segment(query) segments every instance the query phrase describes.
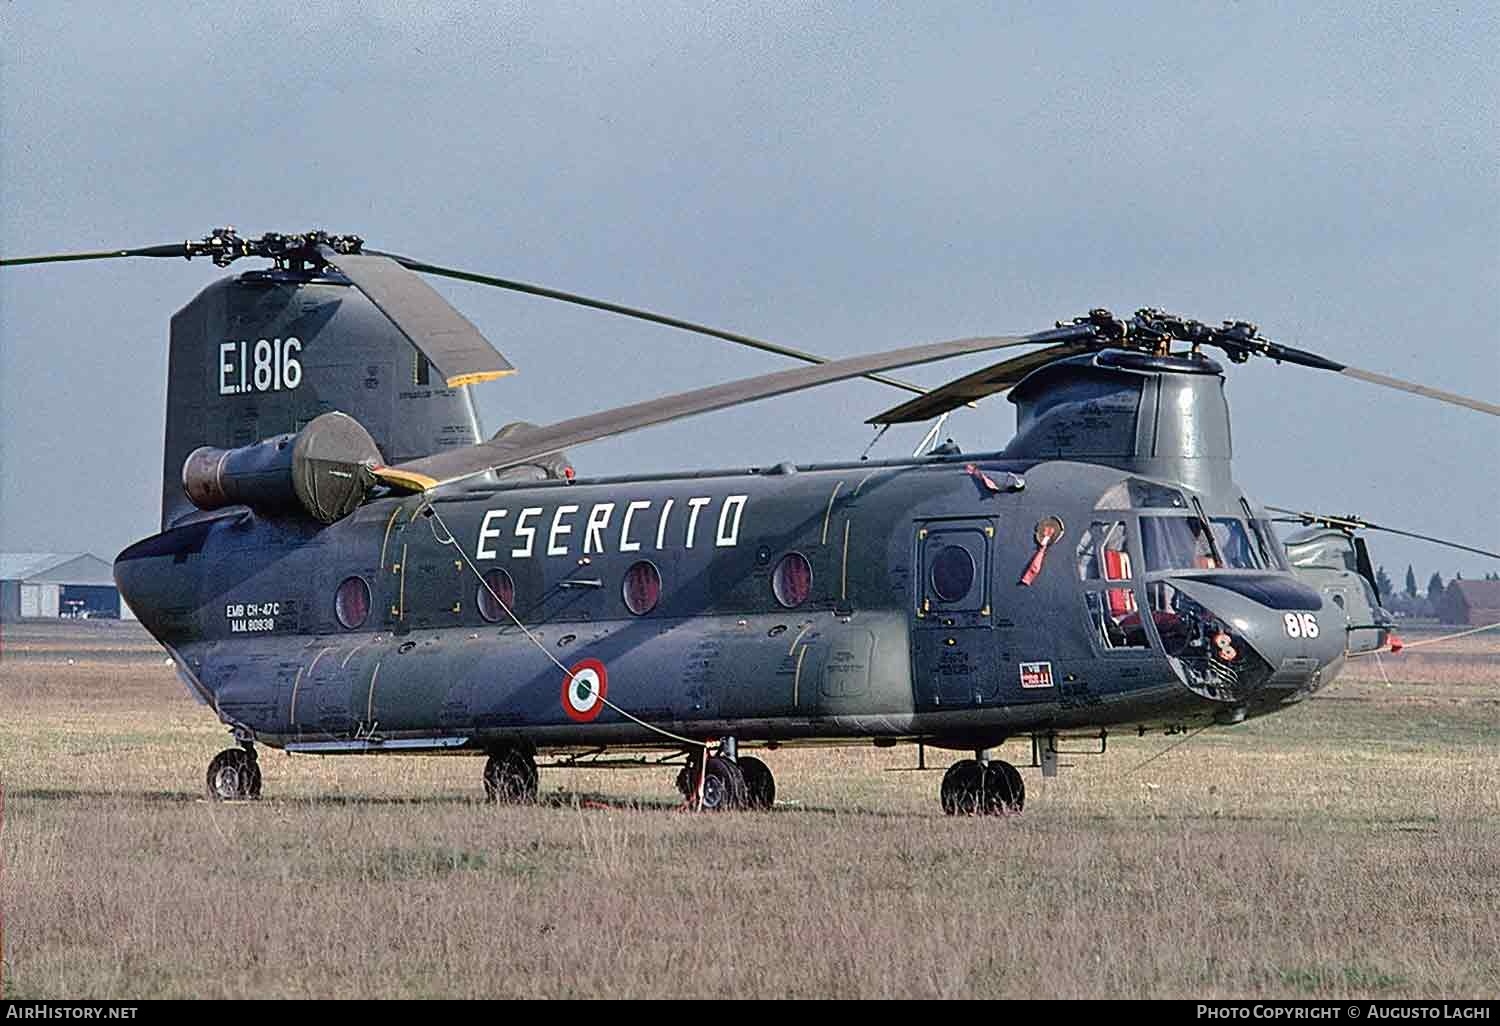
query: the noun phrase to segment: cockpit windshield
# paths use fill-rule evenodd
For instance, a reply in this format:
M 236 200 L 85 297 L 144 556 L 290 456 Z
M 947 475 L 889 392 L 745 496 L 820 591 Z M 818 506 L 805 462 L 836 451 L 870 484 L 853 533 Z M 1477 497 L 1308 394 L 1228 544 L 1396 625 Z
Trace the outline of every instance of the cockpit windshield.
M 1212 539 L 1204 529 L 1204 521 L 1192 516 L 1142 516 L 1140 522 L 1147 572 L 1180 569 L 1262 569 L 1268 564 L 1242 520 L 1216 516 L 1210 520 Z

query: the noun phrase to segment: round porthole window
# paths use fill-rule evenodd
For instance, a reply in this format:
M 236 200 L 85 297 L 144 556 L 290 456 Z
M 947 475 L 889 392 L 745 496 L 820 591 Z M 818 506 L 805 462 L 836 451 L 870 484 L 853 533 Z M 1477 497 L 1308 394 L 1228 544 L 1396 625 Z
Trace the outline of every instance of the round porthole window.
M 514 608 L 514 586 L 510 575 L 503 569 L 495 568 L 485 572 L 477 591 L 477 605 L 482 617 L 488 622 L 492 623 L 511 620 L 506 611 Z
M 812 568 L 806 557 L 796 551 L 782 557 L 774 569 L 772 581 L 773 592 L 777 600 L 783 607 L 794 608 L 801 605 L 810 596 L 812 581 Z
M 351 576 L 341 583 L 336 591 L 335 612 L 340 623 L 345 629 L 353 630 L 362 626 L 366 621 L 370 612 L 371 598 L 368 584 L 360 576 Z
M 974 582 L 975 566 L 971 554 L 961 546 L 947 545 L 938 552 L 931 565 L 931 582 L 934 592 L 941 601 L 949 603 L 958 602 L 967 596 Z
M 643 560 L 635 563 L 627 570 L 622 587 L 624 602 L 631 613 L 638 616 L 651 612 L 658 605 L 662 584 L 660 573 L 656 566 L 648 561 Z

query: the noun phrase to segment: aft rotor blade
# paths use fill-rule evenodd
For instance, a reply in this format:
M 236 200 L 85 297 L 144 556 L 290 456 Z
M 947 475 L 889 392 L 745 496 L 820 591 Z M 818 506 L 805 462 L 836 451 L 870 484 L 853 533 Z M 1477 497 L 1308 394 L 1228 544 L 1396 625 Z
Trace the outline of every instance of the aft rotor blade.
M 1089 341 L 1069 341 L 1060 343 L 1006 360 L 945 384 L 919 397 L 887 410 L 868 419 L 867 423 L 876 425 L 923 422 L 993 394 L 1009 389 L 1033 371 L 1053 361 L 1085 352 L 1094 347 Z M 1079 337 L 1080 331 L 1076 326 L 1042 334 L 1046 336 Z M 1044 336 L 1036 341 L 1047 341 Z
M 381 253 L 410 270 L 495 287 L 599 310 L 720 339 L 762 351 L 788 357 L 812 364 L 823 364 L 830 361 L 815 354 L 744 335 L 637 308 L 528 283 L 436 265 L 389 253 Z M 877 374 L 861 375 L 873 381 L 920 395 L 926 393 L 921 387 L 896 379 Z
M 489 471 L 528 463 L 575 445 L 701 414 L 894 368 L 936 361 L 1037 340 L 1035 336 L 1003 336 L 962 339 L 916 346 L 756 376 L 587 415 L 458 450 L 440 453 L 392 467 L 375 468 L 375 475 L 387 484 L 411 491 L 422 491 Z
M 515 372 L 515 368 L 480 332 L 478 328 L 421 279 L 396 260 L 382 255 L 342 254 L 323 244 L 317 251 L 326 262 L 344 274 L 442 374 L 449 388 L 495 379 Z
M 169 257 L 188 258 L 189 252 L 187 243 L 176 243 L 155 246 L 127 249 L 5 258 L 0 258 L 0 267 L 135 257 Z
M 1384 526 L 1366 521 L 1357 517 L 1345 517 L 1326 515 L 1271 506 L 1265 506 L 1269 511 L 1288 515 L 1288 520 L 1309 525 L 1318 524 L 1348 530 L 1376 530 L 1444 546 L 1500 560 L 1500 552 L 1490 551 L 1441 538 Z

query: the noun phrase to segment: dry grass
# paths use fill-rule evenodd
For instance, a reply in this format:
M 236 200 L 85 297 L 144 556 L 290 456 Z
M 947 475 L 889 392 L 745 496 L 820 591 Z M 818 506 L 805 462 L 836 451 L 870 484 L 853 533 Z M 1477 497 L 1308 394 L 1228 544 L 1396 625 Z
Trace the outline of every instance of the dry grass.
M 4 989 L 6 996 L 804 996 L 1231 996 L 1348 997 L 1491 996 L 1500 990 L 1500 647 L 1484 636 L 1382 660 L 1390 683 L 1368 659 L 1320 698 L 1279 716 L 1205 734 L 1132 773 L 1168 740 L 1112 740 L 1108 758 L 1078 758 L 1054 781 L 1028 773 L 1029 811 L 1015 820 L 948 820 L 937 811 L 937 774 L 910 772 L 915 752 L 865 749 L 770 753 L 785 803 L 770 813 L 698 817 L 674 812 L 670 771 L 543 773 L 547 806 L 501 810 L 477 804 L 479 761 L 461 758 L 312 759 L 265 753 L 266 801 L 228 807 L 199 801 L 205 763 L 226 739 L 211 715 L 187 697 L 157 653 L 108 638 L 86 657 L 9 634 L 0 670 L 0 764 L 4 785 Z

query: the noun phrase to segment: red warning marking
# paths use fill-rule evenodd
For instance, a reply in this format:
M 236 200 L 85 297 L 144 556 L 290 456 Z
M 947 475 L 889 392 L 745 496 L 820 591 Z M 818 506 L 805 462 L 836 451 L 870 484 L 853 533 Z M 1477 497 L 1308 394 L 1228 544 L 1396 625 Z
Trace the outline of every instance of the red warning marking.
M 561 694 L 562 706 L 566 714 L 576 722 L 590 722 L 595 720 L 604 707 L 603 699 L 607 696 L 607 672 L 603 663 L 596 659 L 584 659 L 570 667 L 563 681 Z

